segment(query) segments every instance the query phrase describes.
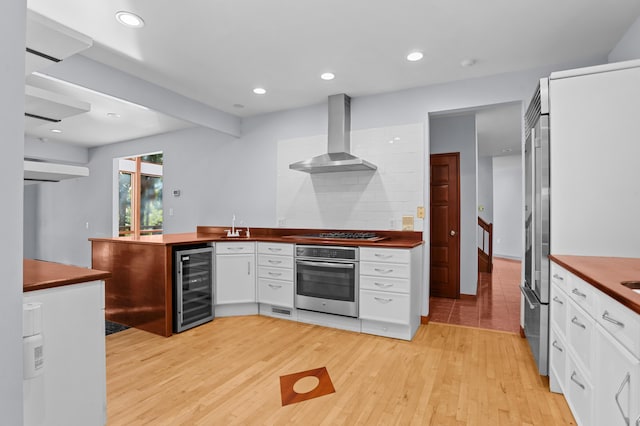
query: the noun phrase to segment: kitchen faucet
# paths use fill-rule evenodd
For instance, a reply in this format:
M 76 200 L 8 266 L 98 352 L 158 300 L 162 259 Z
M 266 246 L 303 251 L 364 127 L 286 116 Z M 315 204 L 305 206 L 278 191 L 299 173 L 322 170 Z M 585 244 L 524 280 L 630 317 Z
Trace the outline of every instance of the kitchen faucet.
M 236 218 L 235 214 L 233 214 L 232 219 L 232 225 L 231 230 L 227 230 L 227 237 L 238 237 L 240 236 L 239 231 L 235 229 L 235 224 Z

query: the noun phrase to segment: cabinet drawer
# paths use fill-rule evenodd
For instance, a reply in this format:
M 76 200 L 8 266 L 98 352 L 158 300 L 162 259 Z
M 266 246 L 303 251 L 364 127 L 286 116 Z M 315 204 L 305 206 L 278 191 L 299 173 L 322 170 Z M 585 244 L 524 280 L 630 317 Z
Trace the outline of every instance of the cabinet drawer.
M 551 265 L 551 282 L 557 284 L 561 290 L 566 291 L 569 284 L 569 278 L 571 274 L 566 270 L 560 266 L 552 262 Z
M 361 322 L 361 332 L 369 334 L 407 340 L 411 340 L 412 337 L 410 325 L 400 324 L 368 320 L 363 319 Z
M 369 290 L 360 290 L 360 319 L 366 319 L 387 322 L 401 324 L 409 324 L 410 300 L 408 295 L 404 294 L 389 293 Z
M 381 291 L 387 291 L 394 292 L 409 293 L 410 287 L 410 283 L 408 279 L 367 276 L 360 276 L 360 288 L 365 289 Z
M 581 279 L 574 275 L 571 275 L 568 290 L 569 297 L 573 300 L 587 312 L 594 312 L 595 308 L 595 301 L 596 297 L 595 290 L 590 284 L 588 284 Z
M 567 343 L 575 354 L 586 370 L 585 373 L 590 374 L 593 365 L 592 360 L 594 352 L 592 346 L 595 336 L 595 323 L 593 319 L 585 313 L 573 303 L 571 303 L 568 310 L 567 335 Z
M 264 254 L 258 254 L 258 264 L 262 266 L 276 267 L 281 268 L 288 268 L 293 269 L 293 256 L 284 256 Z
M 550 355 L 550 367 L 554 372 L 562 390 L 565 391 L 566 387 L 565 381 L 566 377 L 566 364 L 567 354 L 566 345 L 558 330 L 552 326 L 550 336 L 550 347 L 549 351 Z
M 409 265 L 405 264 L 383 263 L 364 262 L 360 262 L 360 274 L 363 275 L 382 277 L 405 278 L 409 278 L 410 274 Z
M 563 338 L 565 337 L 568 306 L 568 297 L 559 287 L 554 281 L 551 285 L 551 296 L 550 303 L 551 319 L 552 325 L 557 326 Z
M 258 266 L 258 276 L 261 278 L 266 278 L 271 279 L 288 281 L 293 282 L 293 269 L 276 268 L 263 266 Z
M 384 262 L 401 263 L 410 263 L 410 254 L 409 250 L 399 249 L 372 248 L 370 247 L 362 247 L 360 250 L 360 261 Z
M 216 243 L 215 248 L 216 254 L 238 254 L 255 253 L 255 243 L 251 242 L 225 242 L 223 243 Z
M 286 282 L 267 279 L 259 278 L 258 283 L 258 302 L 284 307 L 288 307 L 293 308 L 294 299 L 293 284 Z
M 258 253 L 270 254 L 283 255 L 293 256 L 294 249 L 294 244 L 278 243 L 274 243 L 258 242 Z
M 575 362 L 572 356 L 568 356 L 567 361 L 567 371 L 565 392 L 565 396 L 578 425 L 585 426 L 591 425 L 593 420 L 593 407 L 594 403 L 593 394 L 593 387 L 591 383 L 586 377 L 582 370 Z
M 640 359 L 640 316 L 606 294 L 598 292 L 598 300 L 596 312 L 596 321 L 633 354 Z

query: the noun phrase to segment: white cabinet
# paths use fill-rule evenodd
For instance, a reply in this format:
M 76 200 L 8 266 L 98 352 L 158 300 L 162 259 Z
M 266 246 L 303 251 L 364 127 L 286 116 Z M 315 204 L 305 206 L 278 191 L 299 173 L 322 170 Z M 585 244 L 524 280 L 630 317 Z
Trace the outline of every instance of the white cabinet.
M 553 390 L 558 387 L 564 394 L 578 425 L 603 425 L 640 426 L 640 316 L 570 272 L 552 263 L 550 350 L 550 382 Z
M 105 346 L 104 291 L 104 281 L 95 281 L 23 293 L 23 303 L 42 303 L 42 325 L 44 364 L 42 375 L 24 381 L 25 425 L 35 424 L 58 425 L 85 425 L 89 426 L 104 425 L 106 421 L 106 369 Z M 39 416 L 44 416 L 44 423 L 40 422 Z
M 411 340 L 420 322 L 420 315 L 421 279 L 422 275 L 421 260 L 422 246 L 411 249 L 397 249 L 364 247 L 360 248 L 359 301 L 359 317 L 361 321 L 362 332 L 366 333 Z
M 255 254 L 255 243 L 240 242 L 216 243 L 216 283 L 215 304 L 218 305 L 244 303 L 256 303 Z
M 293 245 L 291 244 L 258 242 L 258 303 L 294 309 L 294 272 Z M 269 310 L 264 311 L 261 306 L 261 313 L 271 314 Z

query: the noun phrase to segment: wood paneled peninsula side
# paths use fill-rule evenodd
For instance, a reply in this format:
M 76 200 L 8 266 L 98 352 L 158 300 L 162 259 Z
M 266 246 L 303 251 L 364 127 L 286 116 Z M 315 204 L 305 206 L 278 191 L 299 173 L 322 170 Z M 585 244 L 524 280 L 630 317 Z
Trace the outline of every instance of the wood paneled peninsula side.
M 172 334 L 172 291 L 172 279 L 173 275 L 172 254 L 174 247 L 203 243 L 235 241 L 257 241 L 308 244 L 365 246 L 393 248 L 413 248 L 422 244 L 422 232 L 408 231 L 373 231 L 383 239 L 379 241 L 336 241 L 314 238 L 304 238 L 305 234 L 324 232 L 371 232 L 364 230 L 341 230 L 277 228 L 251 228 L 251 237 L 226 238 L 226 230 L 230 227 L 198 226 L 196 232 L 134 237 L 90 238 L 92 246 L 92 267 L 98 269 L 111 272 L 112 277 L 106 281 L 106 319 L 167 337 Z

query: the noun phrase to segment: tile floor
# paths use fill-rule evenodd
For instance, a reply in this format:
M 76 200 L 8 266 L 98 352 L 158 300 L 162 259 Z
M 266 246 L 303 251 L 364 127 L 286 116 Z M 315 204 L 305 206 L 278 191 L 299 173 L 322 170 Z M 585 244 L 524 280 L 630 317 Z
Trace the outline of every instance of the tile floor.
M 453 299 L 430 297 L 430 321 L 505 331 L 518 333 L 520 329 L 520 296 L 521 262 L 513 260 L 494 258 L 493 263 L 493 273 L 480 273 L 477 300 L 463 299 Z

